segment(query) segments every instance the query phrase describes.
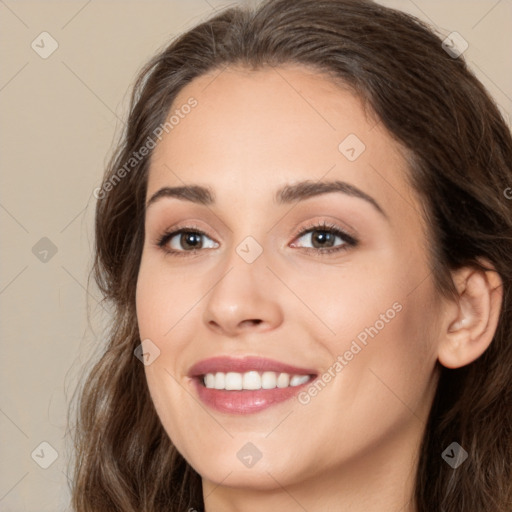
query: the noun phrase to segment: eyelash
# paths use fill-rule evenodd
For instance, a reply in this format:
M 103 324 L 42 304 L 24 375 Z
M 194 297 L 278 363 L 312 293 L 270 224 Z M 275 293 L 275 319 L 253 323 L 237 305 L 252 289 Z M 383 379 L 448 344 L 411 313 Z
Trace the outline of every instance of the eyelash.
M 319 231 L 329 233 L 341 238 L 344 244 L 339 246 L 324 249 L 320 248 L 298 247 L 307 253 L 328 254 L 336 253 L 348 250 L 348 248 L 357 246 L 359 241 L 344 231 L 334 224 L 323 221 L 324 222 L 308 225 L 294 238 L 301 238 L 305 235 L 315 231 Z M 168 242 L 177 235 L 185 233 L 191 233 L 210 238 L 205 232 L 195 226 L 192 225 L 178 228 L 172 231 L 167 231 L 160 236 L 155 244 L 167 254 L 174 256 L 192 256 L 204 249 L 180 250 L 169 249 L 165 247 Z

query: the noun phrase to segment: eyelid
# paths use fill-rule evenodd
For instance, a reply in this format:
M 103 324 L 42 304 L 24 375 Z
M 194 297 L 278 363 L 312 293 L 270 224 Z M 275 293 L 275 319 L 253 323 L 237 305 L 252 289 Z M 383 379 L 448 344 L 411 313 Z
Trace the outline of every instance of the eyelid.
M 321 255 L 325 256 L 333 254 L 336 255 L 355 247 L 359 246 L 359 240 L 338 225 L 329 221 L 317 221 L 312 222 L 308 225 L 304 226 L 294 239 L 294 241 L 310 233 L 317 231 L 322 231 L 330 233 L 339 238 L 344 242 L 341 245 L 323 248 L 305 247 L 299 247 L 295 245 L 291 245 L 299 248 L 306 253 L 312 253 L 316 255 Z
M 190 251 L 167 249 L 165 247 L 174 237 L 184 232 L 193 232 L 210 239 L 218 246 L 219 242 L 209 235 L 192 221 L 188 223 L 184 222 L 166 229 L 161 233 L 157 235 L 155 242 L 156 247 L 170 255 L 190 255 L 195 254 L 203 249 L 201 249 Z
M 296 238 L 300 237 L 304 235 L 313 231 L 320 231 L 322 230 L 335 232 L 339 235 L 350 240 L 351 242 L 356 243 L 358 242 L 357 236 L 351 233 L 350 231 L 331 221 L 323 220 L 315 220 L 302 227 L 298 234 L 294 237 Z

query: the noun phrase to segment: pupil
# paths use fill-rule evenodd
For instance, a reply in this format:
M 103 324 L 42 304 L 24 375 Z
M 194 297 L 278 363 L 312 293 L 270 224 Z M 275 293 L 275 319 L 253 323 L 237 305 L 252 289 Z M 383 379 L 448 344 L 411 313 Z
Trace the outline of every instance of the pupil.
M 182 233 L 181 237 L 181 241 L 182 247 L 186 248 L 189 247 L 193 248 L 197 248 L 198 245 L 200 245 L 200 239 L 201 235 L 197 233 Z
M 318 246 L 315 244 L 320 244 L 320 247 L 331 246 L 334 239 L 334 237 L 332 233 L 325 231 L 316 231 L 313 235 L 313 244 L 316 248 Z M 329 244 L 324 243 L 326 242 L 330 242 L 328 241 L 332 242 Z

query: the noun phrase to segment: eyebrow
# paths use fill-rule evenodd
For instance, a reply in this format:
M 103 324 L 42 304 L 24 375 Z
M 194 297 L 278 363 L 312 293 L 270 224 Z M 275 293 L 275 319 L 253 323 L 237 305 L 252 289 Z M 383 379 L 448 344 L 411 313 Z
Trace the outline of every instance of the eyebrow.
M 280 205 L 293 203 L 294 202 L 329 193 L 338 192 L 352 197 L 356 197 L 364 200 L 370 204 L 382 215 L 386 218 L 388 218 L 386 213 L 374 198 L 353 185 L 339 180 L 333 181 L 323 181 L 319 182 L 307 181 L 302 181 L 294 184 L 286 185 L 281 188 L 275 193 L 274 202 Z M 208 206 L 215 203 L 215 195 L 210 188 L 198 185 L 187 185 L 175 187 L 163 187 L 153 194 L 146 204 L 146 208 L 163 198 L 174 198 Z

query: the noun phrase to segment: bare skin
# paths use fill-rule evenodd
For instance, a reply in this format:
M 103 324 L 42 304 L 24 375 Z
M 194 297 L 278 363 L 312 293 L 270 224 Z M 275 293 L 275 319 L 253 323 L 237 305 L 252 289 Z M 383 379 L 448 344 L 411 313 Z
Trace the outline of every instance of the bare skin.
M 194 184 L 209 188 L 216 201 L 206 205 L 174 197 L 161 197 L 148 205 L 145 222 L 146 236 L 137 288 L 137 314 L 142 340 L 151 339 L 161 355 L 145 369 L 148 385 L 161 423 L 179 451 L 202 477 L 206 511 L 416 512 L 412 499 L 418 452 L 438 379 L 436 360 L 452 368 L 468 364 L 484 352 L 494 335 L 501 299 L 498 275 L 465 268 L 454 274 L 460 301 L 441 297 L 435 287 L 426 249 L 431 241 L 422 220 L 419 199 L 407 183 L 408 166 L 399 146 L 353 94 L 301 66 L 253 71 L 232 68 L 199 77 L 184 88 L 174 102 L 173 110 L 194 96 L 198 105 L 161 139 L 152 156 L 148 182 L 147 201 L 160 189 Z M 295 397 L 253 414 L 229 414 L 212 409 L 199 400 L 188 370 L 198 361 L 218 355 L 266 357 L 299 367 L 313 368 L 320 377 L 331 374 L 325 386 L 315 392 L 306 387 L 302 402 Z M 277 189 L 300 182 L 330 182 L 338 180 L 358 189 L 374 201 L 336 190 L 282 204 L 273 200 Z M 178 234 L 159 247 L 158 239 L 180 227 L 203 231 L 194 254 Z M 262 455 L 260 460 L 249 468 L 236 455 L 250 441 Z M 249 236 L 258 244 L 243 247 L 263 252 L 250 264 L 236 250 Z M 300 234 L 324 222 L 350 236 L 327 235 L 321 226 L 312 233 Z M 356 135 L 340 146 L 350 133 Z

